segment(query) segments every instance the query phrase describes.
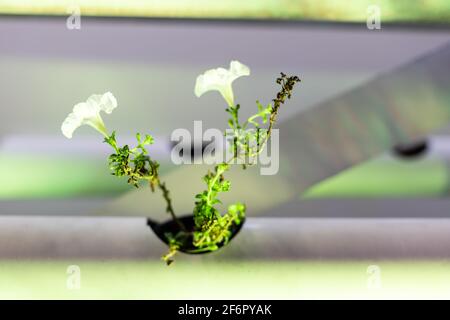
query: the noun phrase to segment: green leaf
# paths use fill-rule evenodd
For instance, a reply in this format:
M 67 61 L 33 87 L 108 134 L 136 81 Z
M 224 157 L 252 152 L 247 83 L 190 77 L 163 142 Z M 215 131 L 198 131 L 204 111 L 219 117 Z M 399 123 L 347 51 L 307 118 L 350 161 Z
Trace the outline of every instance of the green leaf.
M 144 145 L 150 145 L 154 143 L 154 139 L 153 136 L 152 136 L 148 134 L 145 136 Z

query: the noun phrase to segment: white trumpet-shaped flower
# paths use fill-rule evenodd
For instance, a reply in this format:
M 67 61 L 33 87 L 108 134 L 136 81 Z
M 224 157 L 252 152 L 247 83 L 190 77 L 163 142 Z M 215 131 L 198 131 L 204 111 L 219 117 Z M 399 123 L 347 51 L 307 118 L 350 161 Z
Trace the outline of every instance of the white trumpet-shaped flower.
M 232 86 L 232 82 L 238 78 L 242 76 L 246 76 L 250 75 L 250 70 L 247 66 L 243 64 L 238 61 L 230 61 L 230 67 L 228 70 L 223 68 L 211 69 L 202 74 L 197 77 L 195 88 L 195 94 L 198 98 L 206 92 L 215 90 L 220 92 L 223 97 L 226 101 L 229 106 L 234 106 L 234 96 Z
M 79 127 L 83 125 L 89 125 L 98 131 L 106 137 L 108 136 L 106 128 L 100 115 L 100 111 L 103 111 L 109 115 L 117 106 L 117 100 L 110 91 L 102 95 L 92 95 L 84 102 L 75 105 L 72 112 L 67 117 L 64 121 L 61 127 L 62 132 L 68 139 L 72 138 L 73 132 Z

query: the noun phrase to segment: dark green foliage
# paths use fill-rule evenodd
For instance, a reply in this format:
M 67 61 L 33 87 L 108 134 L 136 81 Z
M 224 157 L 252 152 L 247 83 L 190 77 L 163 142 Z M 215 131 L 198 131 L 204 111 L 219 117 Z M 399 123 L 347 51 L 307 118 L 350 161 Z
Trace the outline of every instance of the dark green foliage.
M 152 182 L 157 176 L 157 172 L 159 164 L 151 159 L 147 154 L 146 145 L 153 144 L 154 140 L 152 136 L 148 135 L 145 136 L 144 140 L 141 140 L 141 135 L 138 133 L 136 137 L 138 143 L 136 147 L 131 150 L 127 144 L 120 148 L 117 144 L 115 131 L 111 135 L 103 140 L 107 143 L 116 151 L 108 157 L 109 165 L 113 175 L 120 177 L 128 177 L 128 183 L 138 188 L 140 180 L 146 180 Z

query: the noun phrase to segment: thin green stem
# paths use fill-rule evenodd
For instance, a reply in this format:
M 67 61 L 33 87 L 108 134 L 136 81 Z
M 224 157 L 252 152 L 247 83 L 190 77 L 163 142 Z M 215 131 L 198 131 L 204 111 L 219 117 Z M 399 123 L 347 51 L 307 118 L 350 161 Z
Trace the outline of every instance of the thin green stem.
M 166 212 L 170 214 L 172 218 L 179 226 L 183 231 L 187 231 L 187 230 L 183 223 L 179 220 L 174 211 L 172 204 L 172 200 L 170 196 L 170 193 L 164 182 L 161 182 L 158 176 L 157 176 L 150 181 L 150 186 L 152 189 L 152 191 L 154 191 L 154 187 L 153 186 L 155 185 L 161 190 L 163 197 L 165 200 L 167 205 L 166 208 Z

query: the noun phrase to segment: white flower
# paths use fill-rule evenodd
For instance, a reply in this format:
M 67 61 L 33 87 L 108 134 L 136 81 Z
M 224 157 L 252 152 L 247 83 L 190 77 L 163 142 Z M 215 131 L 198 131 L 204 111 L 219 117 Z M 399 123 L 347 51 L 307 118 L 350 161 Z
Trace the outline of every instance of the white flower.
M 108 92 L 102 95 L 91 95 L 87 100 L 74 106 L 72 113 L 69 114 L 61 126 L 62 133 L 68 138 L 72 138 L 73 132 L 79 127 L 83 125 L 89 125 L 101 133 L 106 137 L 108 136 L 104 123 L 100 115 L 100 111 L 103 111 L 109 114 L 117 107 L 117 102 L 112 93 Z
M 203 74 L 198 76 L 196 81 L 195 90 L 195 95 L 199 97 L 208 91 L 216 90 L 220 92 L 226 101 L 229 106 L 234 106 L 234 98 L 232 86 L 232 82 L 236 79 L 242 76 L 246 76 L 250 75 L 250 69 L 238 61 L 231 61 L 229 70 L 222 68 L 212 69 L 208 70 Z

